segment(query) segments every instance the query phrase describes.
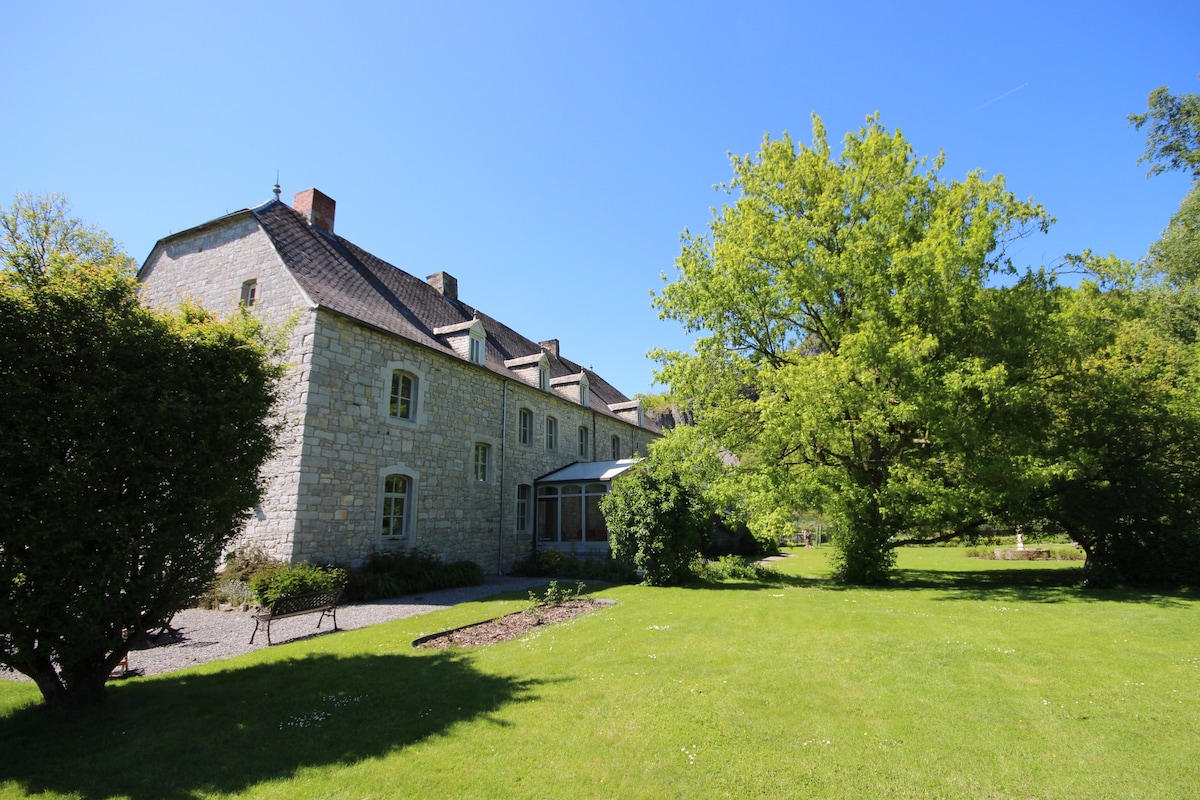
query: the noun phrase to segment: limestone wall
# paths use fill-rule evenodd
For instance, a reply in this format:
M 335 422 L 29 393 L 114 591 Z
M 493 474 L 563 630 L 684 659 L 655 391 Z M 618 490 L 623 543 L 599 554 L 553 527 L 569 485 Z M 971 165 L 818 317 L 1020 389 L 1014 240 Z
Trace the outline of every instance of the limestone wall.
M 275 558 L 292 559 L 303 422 L 315 315 L 253 216 L 249 214 L 231 216 L 183 237 L 170 238 L 156 246 L 140 271 L 139 297 L 150 306 L 173 307 L 188 299 L 222 315 L 237 312 L 245 281 L 256 280 L 256 301 L 252 309 L 273 326 L 292 325 L 288 338 L 288 368 L 282 388 L 282 402 L 275 415 L 282 424 L 276 455 L 265 465 L 263 474 L 266 490 L 245 530 L 242 542 L 264 547 Z
M 357 564 L 374 552 L 417 547 L 431 551 L 447 560 L 470 559 L 493 573 L 530 554 L 531 531 L 516 531 L 516 486 L 579 460 L 577 432 L 582 426 L 601 443 L 599 451 L 589 443 L 589 460 L 610 459 L 611 435 L 620 435 L 625 457 L 650 439 L 649 433 L 469 363 L 372 330 L 337 315 L 319 311 L 313 336 L 307 429 L 302 455 L 294 558 Z M 381 534 L 383 480 L 392 471 L 414 479 L 409 536 L 402 540 L 385 540 Z M 412 421 L 390 418 L 387 411 L 391 374 L 397 368 L 417 377 L 416 415 Z M 476 480 L 473 456 L 477 442 L 491 447 L 488 480 Z M 532 441 L 527 445 L 518 442 L 518 414 L 522 407 L 533 413 Z M 558 419 L 558 448 L 546 449 L 545 416 Z
M 516 487 L 576 461 L 613 459 L 611 436 L 620 437 L 622 458 L 644 448 L 653 435 L 641 428 L 457 358 L 366 327 L 332 312 L 311 308 L 251 213 L 233 215 L 158 244 L 140 272 L 142 299 L 153 305 L 175 305 L 187 298 L 222 314 L 236 311 L 246 281 L 256 281 L 255 311 L 272 324 L 291 323 L 278 453 L 265 468 L 266 495 L 246 527 L 243 542 L 260 545 L 278 558 L 358 565 L 372 553 L 421 547 L 448 560 L 470 559 L 494 574 L 531 553 L 533 502 L 529 506 L 529 530 L 516 531 Z M 413 479 L 408 536 L 386 540 L 381 532 L 383 483 L 388 473 L 401 473 Z M 391 375 L 398 368 L 416 377 L 416 412 L 411 420 L 389 417 Z M 473 455 L 477 442 L 490 446 L 487 480 L 476 480 Z M 518 438 L 518 414 L 523 407 L 533 414 L 532 441 L 524 445 Z M 546 416 L 558 420 L 557 447 L 546 446 Z M 588 430 L 588 458 L 579 457 L 579 428 Z

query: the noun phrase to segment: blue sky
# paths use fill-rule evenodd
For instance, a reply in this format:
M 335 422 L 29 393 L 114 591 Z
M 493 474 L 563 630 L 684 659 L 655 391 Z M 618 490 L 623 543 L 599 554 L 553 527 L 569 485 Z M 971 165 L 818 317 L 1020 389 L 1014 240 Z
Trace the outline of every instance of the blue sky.
M 0 204 L 9 205 L 14 192 L 65 193 L 78 216 L 113 233 L 140 262 L 161 237 L 269 199 L 278 169 L 284 198 L 314 185 L 337 201 L 337 232 L 419 278 L 442 269 L 458 277 L 461 298 L 535 339 L 559 338 L 565 356 L 589 365 L 628 394 L 653 390 L 650 347 L 686 348 L 689 342 L 675 323 L 659 321 L 649 297 L 674 270 L 681 230 L 702 231 L 724 196 L 712 190 L 731 175 L 727 153 L 755 153 L 765 133 L 809 142 L 812 112 L 821 115 L 834 143 L 877 110 L 887 128 L 899 128 L 922 154 L 946 153 L 945 178 L 958 179 L 974 168 L 1005 175 L 1012 192 L 1039 201 L 1059 220 L 1049 235 L 1025 242 L 1015 254 L 1019 265 L 1049 265 L 1086 248 L 1135 260 L 1156 239 L 1189 186 L 1181 174 L 1148 179 L 1139 158 L 1145 137 L 1125 124 L 1156 86 L 1200 93 L 1200 3 L 990 3 L 612 2 L 37 3 L 0 0 L 0 67 L 5 121 L 0 126 Z

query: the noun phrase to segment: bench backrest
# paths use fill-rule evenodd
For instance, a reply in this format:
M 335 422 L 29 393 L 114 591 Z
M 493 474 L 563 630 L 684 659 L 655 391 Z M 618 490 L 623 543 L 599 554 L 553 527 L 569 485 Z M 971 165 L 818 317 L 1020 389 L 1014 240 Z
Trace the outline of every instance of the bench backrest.
M 283 597 L 278 599 L 270 605 L 270 614 L 275 615 L 283 615 L 313 609 L 336 605 L 342 590 L 338 588 L 321 592 Z

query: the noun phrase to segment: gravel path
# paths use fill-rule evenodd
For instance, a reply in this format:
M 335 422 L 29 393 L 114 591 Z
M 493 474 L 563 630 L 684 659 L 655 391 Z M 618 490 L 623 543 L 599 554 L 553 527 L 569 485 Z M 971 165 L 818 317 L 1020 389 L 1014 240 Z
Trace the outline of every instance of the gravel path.
M 169 672 L 267 647 L 265 631 L 260 629 L 253 645 L 248 642 L 254 630 L 254 621 L 249 612 L 230 612 L 189 609 L 176 613 L 170 625 L 179 634 L 176 642 L 130 651 L 129 668 L 134 674 L 151 675 Z M 354 629 L 435 611 L 461 603 L 484 599 L 500 593 L 524 590 L 545 585 L 547 578 L 492 578 L 480 586 L 443 590 L 368 603 L 340 605 L 337 610 L 338 629 Z M 317 615 L 309 614 L 272 622 L 272 641 L 276 644 L 311 636 L 316 632 Z M 24 679 L 10 672 L 0 671 L 0 677 Z M 330 629 L 327 621 L 322 624 L 321 632 Z

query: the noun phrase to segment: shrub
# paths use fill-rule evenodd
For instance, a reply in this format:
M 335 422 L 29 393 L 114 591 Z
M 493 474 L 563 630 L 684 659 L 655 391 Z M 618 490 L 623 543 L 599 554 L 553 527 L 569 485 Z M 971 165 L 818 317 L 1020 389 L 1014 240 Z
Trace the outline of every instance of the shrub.
M 691 567 L 711 534 L 711 509 L 696 481 L 697 477 L 678 461 L 652 455 L 629 469 L 613 481 L 612 490 L 601 502 L 601 508 L 608 525 L 613 556 L 640 570 L 649 585 L 669 585 L 682 583 L 692 576 Z
M 278 568 L 261 569 L 253 575 L 250 581 L 251 588 L 260 603 L 268 606 L 279 598 L 335 589 L 346 584 L 346 571 L 340 568 L 329 566 L 314 566 L 304 562 L 289 566 L 282 565 Z
M 638 582 L 639 578 L 633 566 L 615 560 L 611 558 L 581 560 L 569 554 L 560 551 L 547 549 L 534 556 L 513 565 L 511 572 L 515 575 L 534 577 L 569 578 L 585 578 L 590 580 L 621 584 Z
M 362 567 L 348 570 L 347 598 L 356 601 L 369 601 L 434 590 L 477 585 L 485 581 L 482 567 L 472 561 L 459 561 L 444 563 L 437 555 L 423 551 L 414 550 L 395 553 L 374 554 Z
M 700 579 L 713 582 L 738 580 L 774 583 L 782 581 L 782 575 L 778 571 L 741 556 L 724 556 L 715 560 L 703 561 L 696 567 L 695 572 Z
M 223 567 L 210 587 L 198 602 L 200 608 L 215 609 L 224 604 L 235 606 L 245 605 L 253 601 L 255 595 L 249 585 L 252 577 L 259 572 L 278 571 L 286 566 L 285 562 L 274 559 L 260 546 L 243 546 L 225 554 Z

